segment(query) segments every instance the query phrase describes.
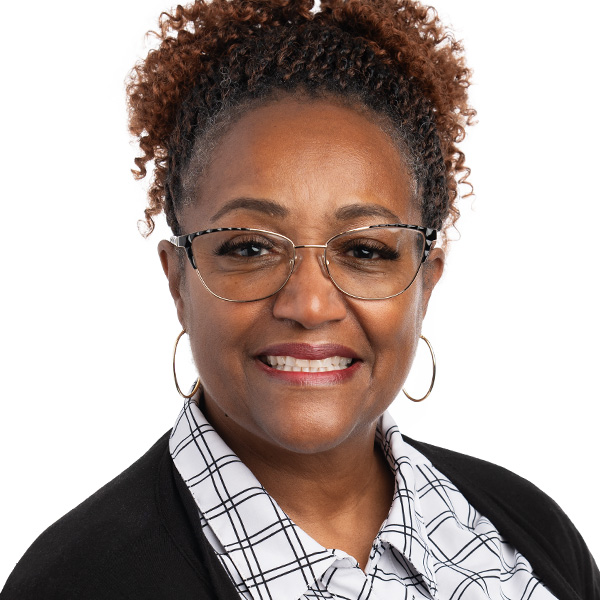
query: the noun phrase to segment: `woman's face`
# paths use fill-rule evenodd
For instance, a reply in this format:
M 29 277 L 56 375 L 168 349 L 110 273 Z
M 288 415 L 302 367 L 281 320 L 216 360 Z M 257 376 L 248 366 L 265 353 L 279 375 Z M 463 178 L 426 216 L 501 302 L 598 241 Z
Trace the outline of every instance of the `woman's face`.
M 185 277 L 181 277 L 176 248 L 163 241 L 158 247 L 182 325 L 187 331 L 204 390 L 206 416 L 234 449 L 286 450 L 299 453 L 315 453 L 342 447 L 371 433 L 376 422 L 400 390 L 410 370 L 430 294 L 442 273 L 443 251 L 434 248 L 428 265 L 404 294 L 385 300 L 359 300 L 346 296 L 334 286 L 321 265 L 322 249 L 298 249 L 301 258 L 286 286 L 273 297 L 250 303 L 229 303 L 209 294 L 186 259 Z M 269 230 L 289 237 L 296 245 L 321 244 L 338 233 L 355 227 L 392 222 L 422 224 L 406 165 L 389 137 L 376 125 L 356 111 L 329 102 L 288 98 L 250 111 L 232 125 L 213 154 L 213 159 L 198 186 L 198 199 L 183 212 L 181 221 L 185 233 L 216 227 L 246 227 Z M 286 373 L 265 365 L 267 355 L 301 358 L 347 357 L 354 360 L 348 369 L 319 373 Z

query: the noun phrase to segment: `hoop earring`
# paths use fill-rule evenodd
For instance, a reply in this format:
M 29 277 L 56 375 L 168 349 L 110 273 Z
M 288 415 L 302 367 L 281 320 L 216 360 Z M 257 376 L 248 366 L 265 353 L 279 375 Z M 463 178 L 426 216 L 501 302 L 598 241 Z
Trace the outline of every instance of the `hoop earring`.
M 407 393 L 403 388 L 403 392 L 407 398 L 414 402 L 420 402 L 426 399 L 430 394 L 433 388 L 435 382 L 436 372 L 436 361 L 433 349 L 431 344 L 427 338 L 420 334 L 420 339 L 424 340 L 427 345 L 431 355 L 433 367 L 432 377 L 431 382 L 429 388 L 427 392 L 423 397 L 419 398 L 414 398 Z
M 198 378 L 192 391 L 189 395 L 184 394 L 181 390 L 178 383 L 176 372 L 176 367 L 175 363 L 176 353 L 179 341 L 186 332 L 184 328 L 177 337 L 174 347 L 173 354 L 173 373 L 175 385 L 178 392 L 181 396 L 187 399 L 191 398 L 198 390 L 200 387 L 200 379 Z

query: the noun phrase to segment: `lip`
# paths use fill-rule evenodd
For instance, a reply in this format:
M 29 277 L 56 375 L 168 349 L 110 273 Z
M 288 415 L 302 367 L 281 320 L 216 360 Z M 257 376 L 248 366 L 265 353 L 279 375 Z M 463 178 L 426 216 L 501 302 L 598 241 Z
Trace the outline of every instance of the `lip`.
M 355 362 L 345 369 L 325 372 L 303 372 L 283 371 L 273 368 L 266 364 L 256 357 L 255 363 L 259 370 L 269 376 L 284 383 L 295 385 L 329 385 L 342 383 L 355 375 L 360 368 L 361 370 L 363 362 L 359 361 Z
M 262 349 L 255 354 L 255 362 L 258 368 L 268 376 L 287 384 L 298 385 L 329 385 L 342 383 L 355 375 L 362 368 L 362 362 L 358 354 L 348 347 L 331 343 L 317 344 L 295 343 L 284 343 L 271 345 Z M 305 372 L 282 371 L 271 367 L 260 360 L 260 356 L 289 356 L 300 359 L 317 360 L 335 356 L 351 358 L 356 361 L 345 369 L 332 371 L 311 373 Z
M 359 355 L 351 349 L 345 346 L 331 343 L 318 344 L 296 343 L 282 343 L 268 346 L 259 350 L 255 355 L 256 358 L 263 356 L 290 356 L 299 359 L 318 360 L 334 356 L 338 356 L 350 358 L 357 360 L 360 359 Z

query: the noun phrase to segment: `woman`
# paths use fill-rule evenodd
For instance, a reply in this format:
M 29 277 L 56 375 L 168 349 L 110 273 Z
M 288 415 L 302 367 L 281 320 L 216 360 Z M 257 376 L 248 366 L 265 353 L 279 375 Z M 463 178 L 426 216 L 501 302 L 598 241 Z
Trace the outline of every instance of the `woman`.
M 164 45 L 136 70 L 130 86 L 131 127 L 141 138 L 141 174 L 149 160 L 157 162 L 147 221 L 164 209 L 175 236 L 158 247 L 181 325 L 189 336 L 199 376 L 168 441 L 164 437 L 139 463 L 49 530 L 30 550 L 6 585 L 6 597 L 276 597 L 472 597 L 591 598 L 598 594 L 598 572 L 579 535 L 553 503 L 533 487 L 497 467 L 403 438 L 385 411 L 405 382 L 420 337 L 422 320 L 444 264 L 443 230 L 454 221 L 457 182 L 466 169 L 456 144 L 473 113 L 466 103 L 468 78 L 459 47 L 428 12 L 409 3 L 325 3 L 315 17 L 304 3 L 217 3 L 180 9 L 163 23 Z

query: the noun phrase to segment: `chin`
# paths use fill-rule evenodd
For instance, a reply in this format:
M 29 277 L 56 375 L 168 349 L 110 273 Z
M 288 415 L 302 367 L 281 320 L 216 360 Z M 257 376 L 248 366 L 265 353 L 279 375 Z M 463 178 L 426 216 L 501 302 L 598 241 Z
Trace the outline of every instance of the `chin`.
M 364 425 L 356 422 L 356 418 L 350 419 L 346 418 L 337 411 L 327 410 L 316 410 L 312 407 L 293 415 L 288 414 L 282 419 L 263 421 L 262 428 L 264 437 L 275 446 L 299 454 L 315 454 L 330 451 L 343 445 L 351 438 L 358 428 L 362 429 Z

